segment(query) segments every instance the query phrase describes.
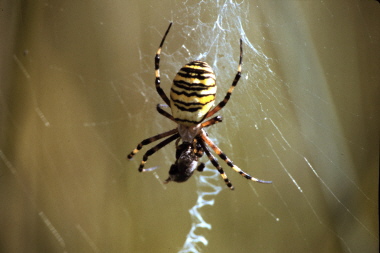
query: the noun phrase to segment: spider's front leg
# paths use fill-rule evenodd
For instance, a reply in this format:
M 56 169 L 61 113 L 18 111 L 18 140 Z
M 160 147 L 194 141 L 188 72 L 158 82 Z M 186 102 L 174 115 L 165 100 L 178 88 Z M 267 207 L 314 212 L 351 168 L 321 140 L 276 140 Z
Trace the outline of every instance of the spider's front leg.
M 138 144 L 136 148 L 127 156 L 128 160 L 132 159 L 135 154 L 141 150 L 143 146 L 147 145 L 153 142 L 163 138 L 174 134 L 178 132 L 177 128 L 171 130 L 157 135 L 143 140 L 142 142 Z
M 234 190 L 234 188 L 232 184 L 225 173 L 223 169 L 219 164 L 215 158 L 211 153 L 207 147 L 202 139 L 199 139 L 198 141 L 202 147 L 208 158 L 216 169 L 217 169 L 227 186 L 228 187 L 232 190 Z
M 144 155 L 142 160 L 138 169 L 140 172 L 144 172 L 144 166 L 147 161 L 149 156 L 153 155 L 155 153 L 163 147 L 165 146 L 171 142 L 179 138 L 180 137 L 178 133 L 176 133 L 158 144 L 152 148 L 147 151 Z
M 238 166 L 234 165 L 232 161 L 223 153 L 221 149 L 214 144 L 207 136 L 205 131 L 203 130 L 201 130 L 200 137 L 207 145 L 211 147 L 216 154 L 227 163 L 227 165 L 231 167 L 234 170 L 247 179 L 250 180 L 261 183 L 273 183 L 270 181 L 266 181 L 258 179 L 254 177 L 253 177 L 239 168 Z M 213 163 L 214 166 L 219 170 L 219 169 L 216 165 L 217 163 L 215 164 Z M 206 154 L 207 154 L 207 150 L 205 149 Z

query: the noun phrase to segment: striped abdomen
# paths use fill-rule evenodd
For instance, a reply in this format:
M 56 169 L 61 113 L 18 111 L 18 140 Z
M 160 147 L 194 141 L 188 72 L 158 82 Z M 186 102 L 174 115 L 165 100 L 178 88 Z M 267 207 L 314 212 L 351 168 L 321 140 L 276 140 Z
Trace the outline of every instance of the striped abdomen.
M 172 115 L 179 124 L 187 125 L 190 126 L 199 124 L 204 118 L 207 113 L 212 107 L 214 104 L 217 86 L 216 88 L 215 75 L 212 69 L 206 62 L 198 61 L 194 61 L 187 64 L 179 70 L 173 81 L 173 83 L 170 94 Z

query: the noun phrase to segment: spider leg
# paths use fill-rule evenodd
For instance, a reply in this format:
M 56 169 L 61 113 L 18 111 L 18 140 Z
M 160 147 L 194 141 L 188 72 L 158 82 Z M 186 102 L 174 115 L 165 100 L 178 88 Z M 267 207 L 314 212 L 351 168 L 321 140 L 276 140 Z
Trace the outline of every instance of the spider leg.
M 172 22 L 170 22 L 169 26 L 166 31 L 164 36 L 156 53 L 155 58 L 155 83 L 156 89 L 158 93 L 167 105 L 170 107 L 170 101 L 163 90 L 160 86 L 161 81 L 160 80 L 160 72 L 159 67 L 160 59 L 161 49 L 163 45 L 167 35 L 172 25 Z
M 207 147 L 202 139 L 200 139 L 199 142 L 201 145 L 207 156 L 213 165 L 215 167 L 216 167 L 224 181 L 228 187 L 232 190 L 234 190 L 234 188 L 232 184 L 229 180 L 227 176 L 222 168 L 219 164 L 216 159 L 211 153 Z
M 203 156 L 204 152 L 204 151 L 203 147 L 199 148 L 198 146 L 197 148 L 199 149 L 196 149 L 194 150 L 195 154 L 198 158 L 201 158 Z
M 199 158 L 201 158 L 203 156 L 204 152 L 203 145 L 202 147 L 201 143 L 199 143 L 203 141 L 198 138 L 194 138 L 193 143 L 193 148 L 195 155 Z
M 240 56 L 237 74 L 236 75 L 234 79 L 232 84 L 223 100 L 215 107 L 206 114 L 205 118 L 211 117 L 213 115 L 223 108 L 226 105 L 230 98 L 233 91 L 239 80 L 241 76 L 241 69 L 243 52 L 242 47 L 242 39 L 240 39 Z
M 152 148 L 150 149 L 145 153 L 138 169 L 140 172 L 144 172 L 145 171 L 143 168 L 148 159 L 148 157 L 152 155 L 163 147 L 165 146 L 176 139 L 180 137 L 181 136 L 177 133 L 176 133 L 158 144 Z
M 222 122 L 222 116 L 217 116 L 213 118 L 209 120 L 208 120 L 205 122 L 201 124 L 201 128 L 208 127 L 217 123 Z
M 233 164 L 233 163 L 222 151 L 222 150 L 217 147 L 206 135 L 205 131 L 203 130 L 201 130 L 200 136 L 205 143 L 212 148 L 217 155 L 226 162 L 228 166 L 229 166 L 241 175 L 247 179 L 257 182 L 262 183 L 272 183 L 271 181 L 267 181 L 261 180 L 251 176 L 242 170 L 237 166 Z
M 174 134 L 178 132 L 177 128 L 171 130 L 157 135 L 149 138 L 145 139 L 140 143 L 138 145 L 127 157 L 129 160 L 140 150 L 141 150 L 144 145 L 147 145 L 153 142 L 168 136 Z
M 157 107 L 156 108 L 159 113 L 169 119 L 177 123 L 172 115 L 162 109 L 162 107 L 169 107 L 165 104 L 157 104 Z

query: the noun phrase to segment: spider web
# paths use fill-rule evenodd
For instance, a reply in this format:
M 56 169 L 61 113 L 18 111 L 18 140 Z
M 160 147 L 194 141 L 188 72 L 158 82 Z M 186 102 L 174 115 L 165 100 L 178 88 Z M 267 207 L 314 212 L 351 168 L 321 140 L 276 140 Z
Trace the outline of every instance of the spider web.
M 0 185 L 1 215 L 0 252 L 269 252 L 378 252 L 378 194 L 379 72 L 379 4 L 374 1 L 319 1 L 140 1 L 135 3 L 118 1 L 72 3 L 65 1 L 47 1 L 26 5 L 14 1 L 2 4 L 1 29 L 5 35 L 2 44 L 0 99 Z M 133 161 L 126 161 L 125 156 L 143 139 L 174 128 L 174 124 L 154 111 L 156 104 L 162 102 L 154 87 L 154 54 L 170 20 L 174 23 L 162 50 L 161 63 L 162 87 L 168 95 L 174 74 L 187 62 L 197 59 L 209 62 L 218 78 L 217 103 L 224 97 L 236 74 L 239 56 L 239 38 L 243 39 L 243 67 L 242 76 L 228 104 L 220 112 L 224 121 L 207 129 L 209 136 L 235 164 L 254 177 L 273 181 L 272 185 L 259 184 L 245 180 L 218 159 L 236 189 L 230 192 L 216 170 L 208 161 L 204 172 L 196 173 L 187 183 L 163 185 L 170 166 L 174 161 L 174 144 L 169 145 L 150 157 L 146 166 L 156 169 L 146 173 L 137 173 L 137 167 L 147 147 L 138 153 Z

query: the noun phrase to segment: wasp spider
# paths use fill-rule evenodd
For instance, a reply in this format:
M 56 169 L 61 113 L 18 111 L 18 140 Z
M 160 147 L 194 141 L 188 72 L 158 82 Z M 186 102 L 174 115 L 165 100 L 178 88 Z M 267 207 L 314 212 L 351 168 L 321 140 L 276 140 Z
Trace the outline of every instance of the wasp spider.
M 170 23 L 160 44 L 155 57 L 155 85 L 158 93 L 166 104 L 157 104 L 157 111 L 162 115 L 178 124 L 176 128 L 171 130 L 143 140 L 128 156 L 129 160 L 144 146 L 161 139 L 167 137 L 167 138 L 146 152 L 138 169 L 141 172 L 145 171 L 144 166 L 150 156 L 171 142 L 176 140 L 176 160 L 169 170 L 169 176 L 165 183 L 172 181 L 179 182 L 183 182 L 189 179 L 195 170 L 202 171 L 205 165 L 201 162 L 198 166 L 198 160 L 205 153 L 211 162 L 217 169 L 228 187 L 234 189 L 226 174 L 213 155 L 210 151 L 209 147 L 234 170 L 247 179 L 257 182 L 264 183 L 272 183 L 252 177 L 237 166 L 208 138 L 204 128 L 213 125 L 222 121 L 222 116 L 217 116 L 203 122 L 207 118 L 211 117 L 225 106 L 229 100 L 231 95 L 241 76 L 242 52 L 242 41 L 240 38 L 240 58 L 237 73 L 232 84 L 223 100 L 213 108 L 217 88 L 215 76 L 212 69 L 206 62 L 200 61 L 192 61 L 181 68 L 175 77 L 172 85 L 169 99 L 160 86 L 160 72 L 159 67 L 161 50 L 172 23 Z M 165 111 L 162 107 L 170 107 L 172 115 Z

